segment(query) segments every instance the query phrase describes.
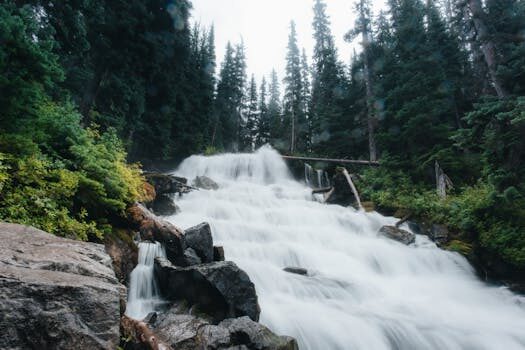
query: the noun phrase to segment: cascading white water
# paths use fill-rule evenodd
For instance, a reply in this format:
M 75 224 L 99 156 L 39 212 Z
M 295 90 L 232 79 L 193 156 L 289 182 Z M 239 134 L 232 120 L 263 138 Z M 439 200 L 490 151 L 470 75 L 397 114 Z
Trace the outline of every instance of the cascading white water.
M 327 350 L 332 349 L 473 349 L 525 349 L 525 301 L 504 288 L 490 286 L 478 280 L 468 262 L 458 254 L 441 250 L 425 237 L 418 236 L 414 245 L 408 246 L 378 236 L 377 231 L 383 225 L 395 223 L 395 219 L 338 206 L 330 206 L 312 201 L 311 190 L 291 178 L 284 162 L 276 152 L 267 147 L 253 154 L 228 154 L 210 157 L 193 156 L 183 162 L 176 173 L 191 179 L 198 175 L 207 175 L 220 184 L 218 191 L 195 191 L 176 201 L 182 212 L 168 219 L 185 228 L 207 220 L 211 224 L 216 245 L 224 245 L 227 259 L 232 260 L 247 272 L 255 284 L 262 310 L 261 321 L 277 333 L 290 335 L 298 338 L 301 349 Z M 289 266 L 308 268 L 309 277 L 286 273 L 282 269 Z
M 130 283 L 128 291 L 128 297 L 126 309 L 126 315 L 140 320 L 147 316 L 150 312 L 159 311 L 163 303 L 160 297 L 159 291 L 154 276 L 154 259 L 157 257 L 166 257 L 165 248 L 158 242 L 152 243 L 142 242 L 138 245 L 139 247 L 138 264 L 132 272 L 130 276 Z

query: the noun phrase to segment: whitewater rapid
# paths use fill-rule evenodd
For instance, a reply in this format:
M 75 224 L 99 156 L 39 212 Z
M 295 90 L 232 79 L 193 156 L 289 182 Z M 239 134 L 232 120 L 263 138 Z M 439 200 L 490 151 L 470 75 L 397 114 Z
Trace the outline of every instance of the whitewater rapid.
M 293 180 L 286 165 L 277 152 L 265 147 L 253 154 L 228 154 L 209 157 L 193 156 L 185 160 L 174 173 L 191 179 L 204 174 L 220 184 L 218 191 L 194 191 L 176 200 L 182 212 L 166 219 L 185 229 L 207 220 L 211 225 L 215 244 L 224 246 L 226 258 L 235 262 L 248 273 L 255 285 L 262 311 L 261 322 L 277 333 L 297 337 L 301 349 L 325 350 L 334 349 L 452 349 L 525 349 L 525 300 L 501 287 L 490 286 L 478 280 L 468 262 L 458 254 L 441 250 L 423 236 L 417 236 L 415 245 L 407 246 L 378 236 L 377 232 L 381 226 L 395 223 L 395 219 L 333 205 L 325 205 L 312 199 L 311 189 Z M 308 269 L 310 276 L 293 275 L 282 270 L 286 267 L 300 267 Z

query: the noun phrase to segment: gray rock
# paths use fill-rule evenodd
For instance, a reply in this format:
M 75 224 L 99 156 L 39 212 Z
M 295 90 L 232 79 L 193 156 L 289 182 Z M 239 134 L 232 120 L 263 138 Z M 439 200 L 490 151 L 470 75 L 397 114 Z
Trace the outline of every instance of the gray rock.
M 111 267 L 111 260 L 104 250 L 103 245 L 75 241 L 57 237 L 31 227 L 12 224 L 0 223 L 0 312 L 0 327 L 4 335 L 0 338 L 0 349 L 115 349 L 119 343 L 119 325 L 120 321 L 119 300 L 125 287 L 119 284 Z
M 197 254 L 194 249 L 190 248 L 187 248 L 184 253 L 185 266 L 191 266 L 201 264 L 202 262 L 198 255 Z
M 191 305 L 199 305 L 200 310 L 212 317 L 215 322 L 234 317 L 247 316 L 256 321 L 259 319 L 260 309 L 255 289 L 247 274 L 232 262 L 215 262 L 208 264 L 198 265 L 182 268 L 175 266 L 165 259 L 157 258 L 155 262 L 155 275 L 163 295 L 167 300 L 176 301 L 186 301 Z
M 213 260 L 216 261 L 225 261 L 225 255 L 224 248 L 221 246 L 214 246 L 213 249 Z
M 228 319 L 222 322 L 217 326 L 226 328 L 230 333 L 231 342 L 235 345 L 247 345 L 251 349 L 263 350 L 264 349 L 287 350 L 298 350 L 298 344 L 294 338 L 285 336 L 278 336 L 271 332 L 269 329 L 247 317 L 240 317 L 242 318 Z
M 429 237 L 435 242 L 439 244 L 442 244 L 447 242 L 449 234 L 449 232 L 446 226 L 437 224 L 433 224 L 429 232 Z
M 154 331 L 174 349 L 185 350 L 201 349 L 218 350 L 232 349 L 242 350 L 246 349 L 269 350 L 297 350 L 298 348 L 296 340 L 290 337 L 276 335 L 267 328 L 255 322 L 248 317 L 244 317 L 235 319 L 228 319 L 217 325 L 210 324 L 209 321 L 187 314 L 180 314 L 181 309 L 177 306 L 160 316 L 159 321 Z
M 211 229 L 208 223 L 202 223 L 198 225 L 190 228 L 184 231 L 185 240 L 188 247 L 193 248 L 202 261 L 202 262 L 207 263 L 213 262 L 214 258 L 214 254 L 213 241 L 212 236 Z
M 118 279 L 122 284 L 127 285 L 130 274 L 137 264 L 138 260 L 138 248 L 135 243 L 133 237 L 134 233 L 126 230 L 116 230 L 110 234 L 106 234 L 104 237 L 104 242 L 106 250 L 113 262 L 113 268 Z
M 415 235 L 409 231 L 403 230 L 394 226 L 384 226 L 379 230 L 379 234 L 397 241 L 407 245 L 411 244 L 415 242 Z
M 308 270 L 303 268 L 295 267 L 287 267 L 282 270 L 289 273 L 296 274 L 306 276 L 308 275 Z
M 174 201 L 170 196 L 163 194 L 156 196 L 154 201 L 150 204 L 150 208 L 156 215 L 167 216 L 174 215 L 179 212 L 180 212 L 180 208 L 176 205 Z
M 193 186 L 204 189 L 209 190 L 217 190 L 219 189 L 219 185 L 214 181 L 208 177 L 206 176 L 197 176 L 193 181 Z

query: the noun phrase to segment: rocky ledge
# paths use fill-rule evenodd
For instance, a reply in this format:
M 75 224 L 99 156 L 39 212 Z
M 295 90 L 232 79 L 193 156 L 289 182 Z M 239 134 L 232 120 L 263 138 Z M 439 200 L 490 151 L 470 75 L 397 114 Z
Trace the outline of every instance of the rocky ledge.
M 126 294 L 125 287 L 118 282 L 112 269 L 110 257 L 105 253 L 103 245 L 81 242 L 57 237 L 34 228 L 13 224 L 0 223 L 0 297 L 0 328 L 3 332 L 0 342 L 0 349 L 116 349 L 119 343 L 119 328 L 121 304 Z

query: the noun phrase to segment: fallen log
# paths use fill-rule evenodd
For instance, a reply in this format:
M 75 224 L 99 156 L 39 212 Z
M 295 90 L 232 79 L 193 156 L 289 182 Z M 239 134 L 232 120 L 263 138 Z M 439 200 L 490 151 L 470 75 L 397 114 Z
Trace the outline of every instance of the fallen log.
M 291 156 L 283 155 L 282 158 L 285 159 L 294 160 L 315 161 L 335 163 L 346 164 L 367 165 L 374 166 L 378 166 L 381 164 L 377 161 L 360 160 L 338 159 L 321 158 L 309 157 Z

